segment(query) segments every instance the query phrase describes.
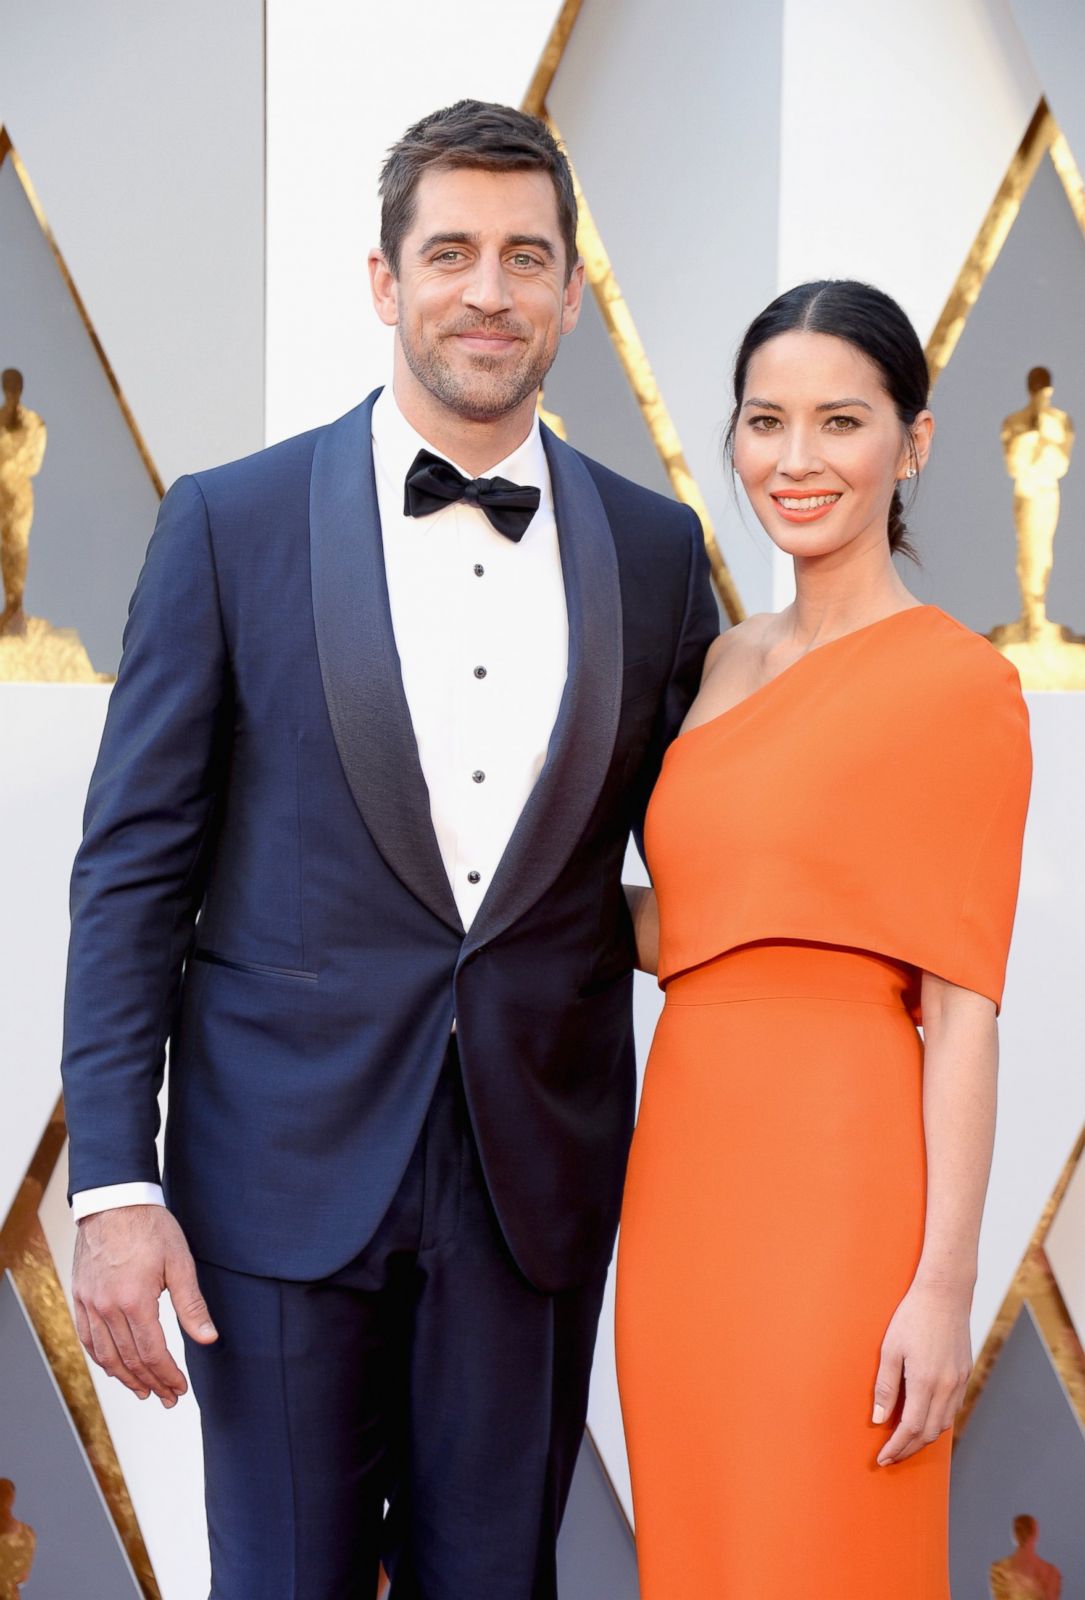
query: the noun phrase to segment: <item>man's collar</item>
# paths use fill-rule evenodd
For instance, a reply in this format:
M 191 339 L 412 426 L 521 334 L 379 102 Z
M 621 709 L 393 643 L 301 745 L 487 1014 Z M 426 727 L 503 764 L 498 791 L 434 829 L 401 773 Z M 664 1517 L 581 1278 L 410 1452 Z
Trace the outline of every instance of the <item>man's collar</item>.
M 416 430 L 402 413 L 389 382 L 378 396 L 373 406 L 371 427 L 374 450 L 380 467 L 393 483 L 403 483 L 419 449 L 429 450 L 447 460 L 469 479 L 475 476 Z M 540 487 L 543 504 L 553 504 L 549 470 L 541 435 L 539 419 L 536 413 L 527 437 L 513 452 L 478 476 L 502 477 L 519 484 L 532 484 Z

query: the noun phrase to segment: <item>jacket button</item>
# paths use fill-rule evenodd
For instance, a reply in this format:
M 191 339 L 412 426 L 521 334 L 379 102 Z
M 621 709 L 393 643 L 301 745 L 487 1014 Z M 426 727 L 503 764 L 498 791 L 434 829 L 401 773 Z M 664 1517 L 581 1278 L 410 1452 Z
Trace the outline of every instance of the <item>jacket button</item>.
M 487 675 L 487 670 L 485 666 L 479 665 L 474 670 L 474 676 L 478 679 L 484 679 Z
M 481 784 L 485 779 L 485 773 L 481 770 L 475 770 L 472 775 L 473 781 L 478 784 Z
M 483 564 L 476 563 L 473 568 L 474 574 L 479 577 L 483 576 L 485 570 Z
M 467 873 L 467 881 L 473 885 L 480 883 L 481 874 L 475 870 L 472 870 Z

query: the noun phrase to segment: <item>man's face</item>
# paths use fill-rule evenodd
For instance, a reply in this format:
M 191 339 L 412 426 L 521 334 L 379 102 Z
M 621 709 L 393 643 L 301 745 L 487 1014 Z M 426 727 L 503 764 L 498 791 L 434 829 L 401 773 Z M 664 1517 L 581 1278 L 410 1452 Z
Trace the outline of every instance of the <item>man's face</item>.
M 462 417 L 485 423 L 509 414 L 535 393 L 555 359 L 561 337 L 576 325 L 582 293 L 583 267 L 579 261 L 568 279 L 553 182 L 545 171 L 499 172 L 458 168 L 425 172 L 417 186 L 413 223 L 402 241 L 398 278 L 375 252 L 370 259 L 375 302 L 383 321 L 397 327 L 403 357 L 412 379 L 437 401 Z

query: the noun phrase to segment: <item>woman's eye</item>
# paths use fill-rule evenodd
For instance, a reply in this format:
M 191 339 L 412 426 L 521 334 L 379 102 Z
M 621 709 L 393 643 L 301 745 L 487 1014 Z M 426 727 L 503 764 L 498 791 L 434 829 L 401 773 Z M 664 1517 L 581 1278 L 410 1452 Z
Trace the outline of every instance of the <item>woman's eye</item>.
M 750 426 L 758 431 L 766 432 L 775 431 L 780 427 L 780 419 L 769 415 L 759 415 L 750 419 Z
M 846 415 L 840 415 L 829 418 L 829 426 L 835 431 L 850 431 L 860 426 L 859 420 L 854 417 Z

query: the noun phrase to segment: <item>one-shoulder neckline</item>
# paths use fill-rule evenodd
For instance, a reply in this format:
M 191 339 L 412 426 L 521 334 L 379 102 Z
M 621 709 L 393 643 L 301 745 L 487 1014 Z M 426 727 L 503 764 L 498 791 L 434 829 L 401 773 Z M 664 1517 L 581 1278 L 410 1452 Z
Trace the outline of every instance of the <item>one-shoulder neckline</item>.
M 900 619 L 920 612 L 933 613 L 953 621 L 941 608 L 929 603 L 920 603 L 902 609 L 839 636 L 807 651 L 788 666 L 735 703 L 708 719 L 680 732 L 672 743 L 676 744 L 706 729 L 714 727 L 767 694 L 813 658 L 838 646 L 868 634 Z

